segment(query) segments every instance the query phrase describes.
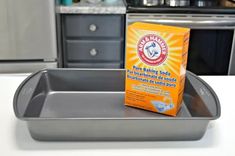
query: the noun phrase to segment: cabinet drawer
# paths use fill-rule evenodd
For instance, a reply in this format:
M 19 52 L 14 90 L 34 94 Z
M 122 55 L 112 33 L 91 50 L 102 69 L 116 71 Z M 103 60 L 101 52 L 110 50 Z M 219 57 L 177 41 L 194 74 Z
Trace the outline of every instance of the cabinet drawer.
M 124 51 L 123 46 L 123 42 L 120 40 L 67 40 L 66 48 L 67 56 L 68 61 L 118 61 L 122 60 Z
M 123 68 L 123 64 L 121 63 L 67 63 L 67 67 L 70 68 L 101 68 L 112 69 L 116 69 Z
M 121 15 L 65 15 L 65 35 L 68 37 L 120 37 L 124 35 L 124 27 L 123 16 Z

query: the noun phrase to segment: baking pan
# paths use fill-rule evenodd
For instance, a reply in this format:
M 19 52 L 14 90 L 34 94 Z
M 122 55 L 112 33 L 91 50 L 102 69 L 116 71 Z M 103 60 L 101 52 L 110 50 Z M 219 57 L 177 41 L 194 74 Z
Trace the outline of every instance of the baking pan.
M 181 109 L 176 117 L 166 116 L 144 110 L 128 107 L 123 105 L 124 102 L 125 70 L 87 69 L 46 69 L 31 75 L 20 85 L 15 94 L 14 99 L 14 107 L 15 115 L 20 119 L 26 121 L 31 135 L 34 139 L 44 141 L 138 141 L 144 141 L 165 140 L 169 141 L 184 140 L 196 140 L 201 138 L 204 134 L 210 121 L 216 119 L 220 116 L 220 106 L 219 101 L 214 91 L 202 80 L 190 72 L 187 72 L 183 103 Z

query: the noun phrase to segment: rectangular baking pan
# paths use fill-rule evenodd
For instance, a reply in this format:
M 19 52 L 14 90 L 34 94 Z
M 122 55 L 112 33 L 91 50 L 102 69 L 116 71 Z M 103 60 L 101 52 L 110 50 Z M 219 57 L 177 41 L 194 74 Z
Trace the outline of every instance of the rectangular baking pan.
M 190 72 L 187 72 L 183 103 L 181 109 L 176 117 L 170 117 L 139 109 L 124 106 L 125 74 L 125 70 L 85 69 L 48 69 L 37 72 L 28 77 L 18 88 L 14 97 L 14 107 L 15 115 L 20 119 L 26 121 L 31 135 L 34 139 L 44 141 L 138 141 L 144 141 L 165 140 L 170 141 L 183 140 L 199 140 L 204 134 L 210 121 L 216 119 L 220 116 L 220 106 L 219 101 L 214 91 L 202 80 Z

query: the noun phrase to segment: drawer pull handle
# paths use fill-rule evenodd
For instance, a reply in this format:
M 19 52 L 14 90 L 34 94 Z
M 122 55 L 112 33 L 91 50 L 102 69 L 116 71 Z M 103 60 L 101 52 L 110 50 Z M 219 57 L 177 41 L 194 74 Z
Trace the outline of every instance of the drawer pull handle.
M 91 57 L 92 56 L 96 56 L 98 52 L 97 51 L 96 49 L 91 49 L 90 52 Z
M 91 24 L 89 27 L 89 29 L 91 32 L 95 32 L 97 30 L 97 26 L 95 24 Z

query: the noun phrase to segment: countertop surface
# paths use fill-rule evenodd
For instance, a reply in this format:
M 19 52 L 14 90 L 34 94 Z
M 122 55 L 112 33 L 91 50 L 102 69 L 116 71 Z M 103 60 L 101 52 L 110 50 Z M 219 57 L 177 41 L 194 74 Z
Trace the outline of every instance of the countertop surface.
M 104 1 L 105 2 L 100 2 L 96 4 L 86 2 L 82 1 L 78 3 L 74 3 L 73 5 L 69 6 L 64 6 L 62 5 L 57 7 L 57 13 L 66 14 L 125 14 L 126 12 L 126 7 L 123 1 L 121 0 L 116 0 L 117 1 L 108 3 Z
M 159 142 L 41 142 L 33 140 L 30 136 L 25 122 L 17 119 L 14 114 L 12 101 L 15 91 L 20 83 L 26 78 L 28 74 L 0 74 L 0 99 L 1 103 L 0 116 L 0 142 L 1 156 L 9 155 L 26 156 L 50 156 L 54 155 L 61 156 L 95 155 L 110 156 L 114 155 L 118 156 L 123 155 L 134 156 L 145 155 L 143 156 L 156 155 L 160 155 L 164 156 L 180 154 L 180 156 L 196 156 L 200 155 L 211 156 L 221 155 L 230 156 L 234 156 L 235 152 L 234 148 L 235 142 L 235 126 L 234 122 L 235 118 L 234 90 L 235 86 L 235 76 L 202 76 L 201 78 L 205 80 L 214 89 L 218 96 L 221 103 L 221 107 L 222 111 L 221 116 L 218 120 L 212 121 L 209 125 L 206 133 L 202 139 L 198 141 Z

